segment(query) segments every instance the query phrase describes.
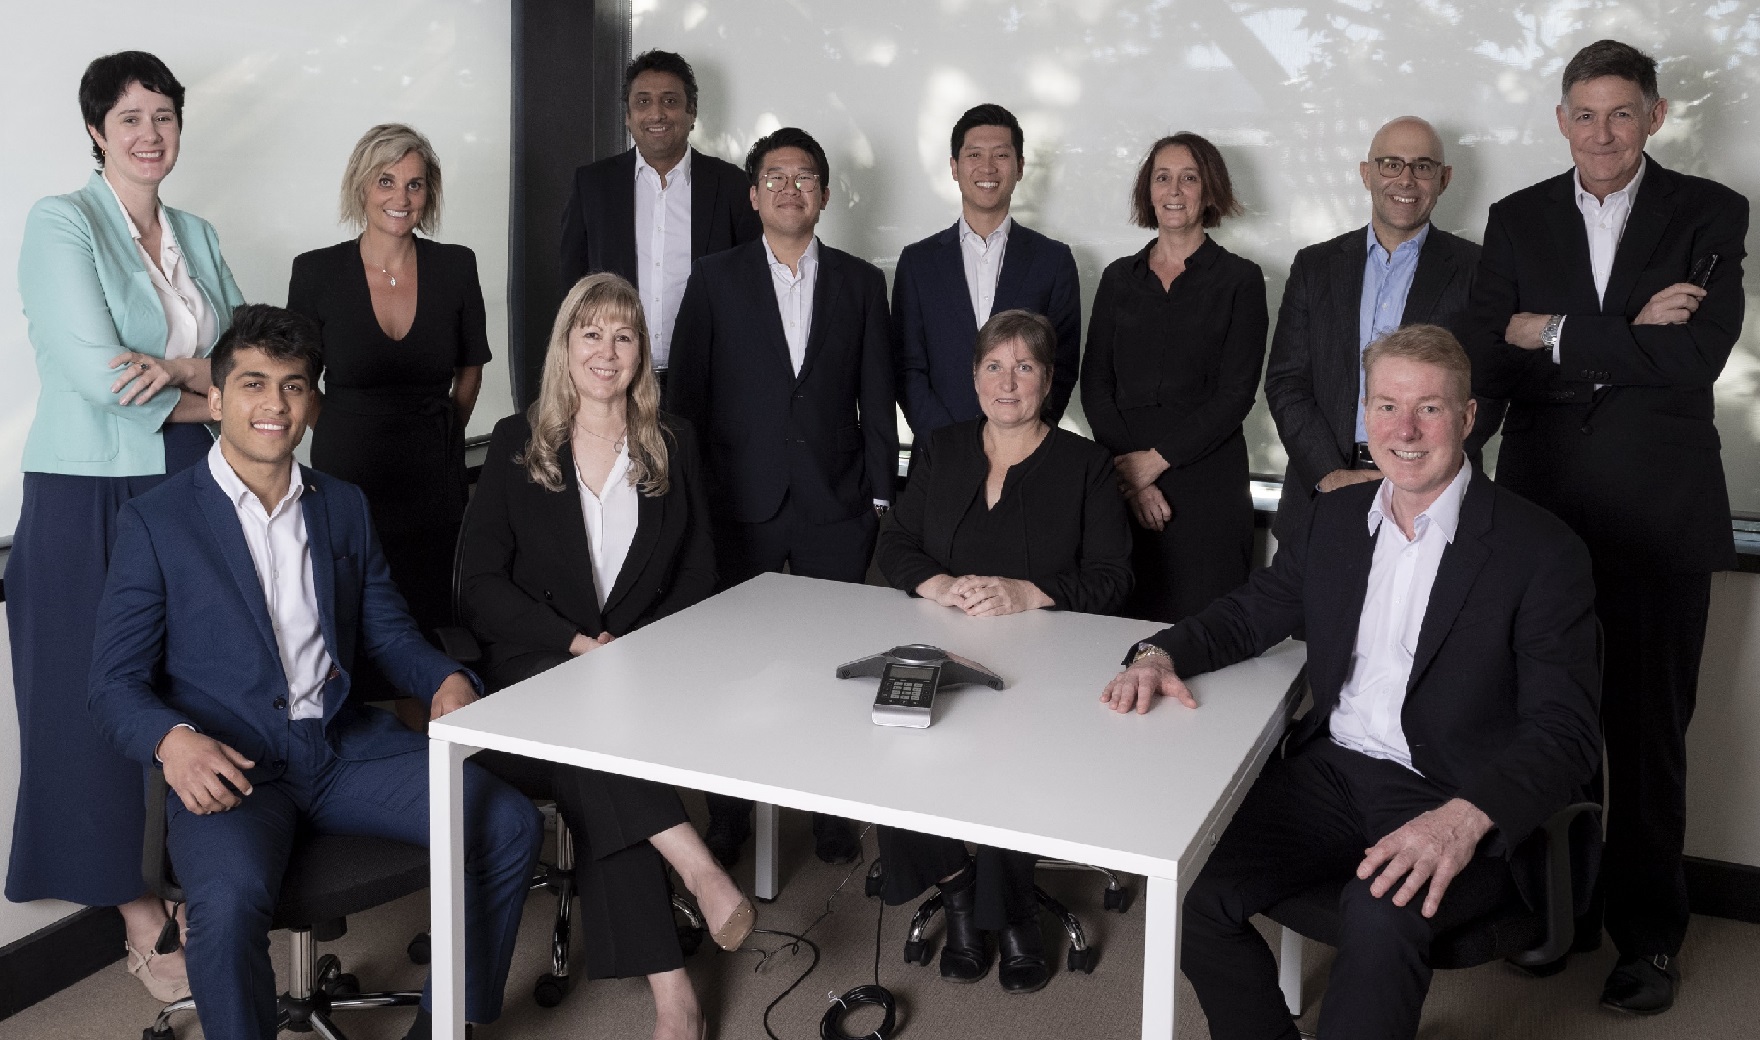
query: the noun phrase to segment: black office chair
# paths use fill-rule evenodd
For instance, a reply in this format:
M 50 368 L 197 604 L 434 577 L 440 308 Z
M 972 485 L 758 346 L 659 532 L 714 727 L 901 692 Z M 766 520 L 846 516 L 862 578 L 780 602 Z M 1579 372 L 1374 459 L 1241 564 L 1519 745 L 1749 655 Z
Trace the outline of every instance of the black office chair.
M 1068 941 L 1066 961 L 1069 971 L 1091 974 L 1098 962 L 1098 949 L 1088 942 L 1081 921 L 1059 901 L 1035 884 L 1034 894 L 1040 909 L 1057 920 Z M 943 908 L 943 897 L 938 890 L 922 901 L 914 913 L 904 947 L 905 962 L 927 966 L 934 952 L 926 936 L 927 929 Z M 1091 871 L 1103 875 L 1108 882 L 1103 894 L 1103 908 L 1121 914 L 1129 910 L 1130 890 L 1125 888 L 1118 874 L 1108 869 L 1056 859 L 1044 859 L 1037 862 L 1036 869 L 1063 871 Z M 866 877 L 865 894 L 871 897 L 880 897 L 884 886 L 884 861 L 877 859 L 871 866 Z
M 287 990 L 279 996 L 279 1030 L 317 1033 L 326 1040 L 347 1040 L 332 1018 L 334 1011 L 418 1006 L 421 991 L 361 992 L 357 977 L 344 971 L 335 954 L 317 955 L 316 943 L 334 941 L 346 934 L 346 917 L 427 888 L 429 850 L 384 838 L 319 835 L 303 837 L 296 843 L 279 892 L 271 927 L 290 930 L 290 976 Z M 150 892 L 175 904 L 185 902 L 166 849 L 165 810 L 169 789 L 161 771 L 151 769 L 147 790 L 143 874 Z M 174 1040 L 171 1017 L 197 1007 L 192 997 L 164 1005 L 152 1026 L 143 1029 L 142 1040 Z

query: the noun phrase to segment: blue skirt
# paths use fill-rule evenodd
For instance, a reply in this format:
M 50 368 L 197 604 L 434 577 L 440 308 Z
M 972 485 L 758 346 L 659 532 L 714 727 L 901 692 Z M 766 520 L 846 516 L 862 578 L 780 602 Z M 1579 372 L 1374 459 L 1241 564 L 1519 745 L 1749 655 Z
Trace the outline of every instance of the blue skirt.
M 87 688 L 99 606 L 120 505 L 164 481 L 165 475 L 109 478 L 28 472 L 24 474 L 22 512 L 5 572 L 6 607 L 20 736 L 20 778 L 5 896 L 15 902 L 52 898 L 93 906 L 119 905 L 144 893 L 141 863 L 144 817 L 143 766 L 121 756 L 102 737 L 87 710 Z M 213 441 L 203 425 L 177 423 L 164 428 L 167 475 L 203 460 Z

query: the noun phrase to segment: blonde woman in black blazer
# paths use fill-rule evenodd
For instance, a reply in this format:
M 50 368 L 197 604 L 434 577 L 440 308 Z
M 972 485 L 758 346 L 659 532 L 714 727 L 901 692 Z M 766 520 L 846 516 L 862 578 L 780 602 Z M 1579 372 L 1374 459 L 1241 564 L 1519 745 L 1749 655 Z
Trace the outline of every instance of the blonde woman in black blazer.
M 475 497 L 466 513 L 461 553 L 461 606 L 465 619 L 485 644 L 484 682 L 494 691 L 535 675 L 712 594 L 716 574 L 698 451 L 689 425 L 662 412 L 637 290 L 618 275 L 602 273 L 583 279 L 568 293 L 553 328 L 538 399 L 528 416 L 512 416 L 496 425 Z M 736 949 L 754 926 L 754 911 L 692 827 L 674 788 L 571 766 L 542 766 L 560 810 L 575 833 L 577 886 L 586 938 L 588 977 L 648 977 L 658 1010 L 655 1037 L 698 1038 L 703 1032 L 703 1015 L 683 966 L 662 859 L 672 866 L 700 904 L 717 945 Z M 536 764 L 517 759 L 522 775 Z

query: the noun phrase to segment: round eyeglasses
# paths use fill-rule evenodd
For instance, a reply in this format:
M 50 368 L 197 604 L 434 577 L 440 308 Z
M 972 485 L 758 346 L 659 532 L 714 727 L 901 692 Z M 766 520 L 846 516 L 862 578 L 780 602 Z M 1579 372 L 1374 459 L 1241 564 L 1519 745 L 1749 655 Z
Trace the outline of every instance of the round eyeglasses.
M 791 186 L 803 194 L 815 192 L 820 185 L 820 176 L 815 173 L 802 173 L 791 177 L 779 174 L 771 174 L 764 176 L 761 182 L 766 189 L 773 193 L 779 192 Z

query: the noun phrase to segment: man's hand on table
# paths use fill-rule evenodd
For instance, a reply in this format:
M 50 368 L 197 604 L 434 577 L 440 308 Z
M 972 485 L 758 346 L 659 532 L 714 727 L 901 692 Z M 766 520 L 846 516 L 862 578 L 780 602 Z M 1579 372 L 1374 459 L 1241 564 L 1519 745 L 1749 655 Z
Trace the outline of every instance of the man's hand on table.
M 447 676 L 431 699 L 430 720 L 438 719 L 451 712 L 476 701 L 478 696 L 473 685 L 463 672 L 454 672 Z
M 1449 885 L 1473 858 L 1479 842 L 1494 826 L 1489 816 L 1464 799 L 1455 798 L 1412 819 L 1368 850 L 1356 873 L 1363 881 L 1381 871 L 1371 887 L 1371 893 L 1380 899 L 1404 878 L 1392 899 L 1395 905 L 1406 906 L 1428 880 L 1429 888 L 1421 910 L 1424 917 L 1434 917 Z
M 1162 653 L 1142 657 L 1112 679 L 1100 695 L 1100 700 L 1119 713 L 1146 713 L 1152 706 L 1157 695 L 1171 697 L 1190 708 L 1196 708 L 1198 704 L 1188 688 L 1176 673 L 1169 657 Z

